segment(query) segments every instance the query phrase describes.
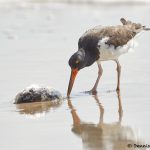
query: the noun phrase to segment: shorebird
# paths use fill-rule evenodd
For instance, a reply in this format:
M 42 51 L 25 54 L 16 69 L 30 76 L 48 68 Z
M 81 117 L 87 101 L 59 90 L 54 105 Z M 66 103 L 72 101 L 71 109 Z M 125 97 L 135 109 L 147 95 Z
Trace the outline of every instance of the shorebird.
M 118 59 L 121 54 L 127 53 L 130 49 L 134 47 L 134 37 L 136 37 L 138 33 L 139 33 L 144 30 L 146 31 L 150 29 L 140 24 L 125 20 L 126 19 L 122 18 L 120 20 L 122 24 L 123 25 L 111 26 L 98 26 L 88 30 L 81 36 L 78 42 L 78 51 L 72 55 L 70 59 L 69 60 L 69 64 L 71 68 L 71 74 L 69 83 L 68 87 L 67 96 L 70 96 L 71 91 L 78 71 L 86 67 L 90 66 L 95 62 L 97 62 L 98 66 L 98 76 L 93 88 L 89 91 L 93 94 L 97 93 L 97 87 L 100 79 L 102 75 L 103 70 L 101 65 L 101 61 L 105 61 L 112 60 L 116 62 L 117 66 L 117 86 L 116 90 L 119 91 L 120 89 L 120 82 L 121 66 Z

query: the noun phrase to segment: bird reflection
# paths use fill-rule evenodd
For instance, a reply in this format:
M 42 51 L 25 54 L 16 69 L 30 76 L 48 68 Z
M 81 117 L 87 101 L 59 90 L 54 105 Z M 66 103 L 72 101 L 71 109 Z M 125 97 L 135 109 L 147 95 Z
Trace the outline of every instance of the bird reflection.
M 80 118 L 72 103 L 70 99 L 68 99 L 68 105 L 71 111 L 71 113 L 73 121 L 73 125 L 72 132 L 77 135 L 82 139 L 83 147 L 84 149 L 89 150 L 131 150 L 135 149 L 134 146 L 134 144 L 141 144 L 140 140 L 138 140 L 133 131 L 131 127 L 122 125 L 121 122 L 122 122 L 123 112 L 121 100 L 120 92 L 117 93 L 118 105 L 118 112 L 119 116 L 117 121 L 112 123 L 106 123 L 103 121 L 104 115 L 104 108 L 100 102 L 99 98 L 96 94 L 94 97 L 95 100 L 98 105 L 100 112 L 100 118 L 98 123 L 96 124 L 92 124 L 87 122 L 83 122 Z M 147 148 L 143 148 L 142 150 L 146 149 Z M 128 146 L 130 144 L 133 146 Z
M 57 102 L 53 101 L 52 102 L 48 101 L 46 102 L 39 102 L 29 103 L 17 104 L 16 107 L 18 110 L 18 111 L 20 114 L 33 115 L 45 113 L 47 113 L 51 110 L 49 109 L 55 109 L 61 106 L 62 102 L 62 101 Z

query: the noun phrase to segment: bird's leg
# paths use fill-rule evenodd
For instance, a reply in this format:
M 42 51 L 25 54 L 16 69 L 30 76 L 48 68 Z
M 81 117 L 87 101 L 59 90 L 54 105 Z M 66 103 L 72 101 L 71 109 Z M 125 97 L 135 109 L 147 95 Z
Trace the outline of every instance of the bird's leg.
M 93 88 L 92 89 L 90 92 L 95 95 L 97 92 L 97 87 L 100 79 L 102 75 L 103 71 L 101 64 L 101 63 L 98 62 L 97 65 L 98 63 L 98 67 L 99 71 L 98 72 L 98 76 Z
M 121 70 L 121 66 L 118 60 L 115 60 L 115 61 L 117 65 L 117 70 L 116 68 L 117 72 L 117 87 L 116 91 L 120 91 L 120 80 Z
M 122 102 L 121 98 L 120 91 L 117 91 L 118 102 L 119 110 L 118 108 L 119 118 L 119 123 L 121 123 L 123 115 Z

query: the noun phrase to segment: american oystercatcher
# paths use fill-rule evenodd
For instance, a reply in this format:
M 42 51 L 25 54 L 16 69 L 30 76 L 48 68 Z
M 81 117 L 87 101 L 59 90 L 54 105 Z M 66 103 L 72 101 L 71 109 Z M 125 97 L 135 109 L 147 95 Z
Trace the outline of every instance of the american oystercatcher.
M 139 33 L 144 30 L 146 31 L 150 29 L 138 23 L 134 23 L 130 21 L 128 21 L 123 18 L 119 19 L 122 23 L 122 25 L 112 26 L 108 26 L 102 27 L 104 26 L 98 26 L 88 30 L 81 36 L 78 42 L 78 51 L 72 55 L 70 59 L 69 60 L 69 64 L 71 68 L 71 74 L 69 83 L 68 87 L 67 96 L 70 96 L 71 91 L 74 83 L 74 81 L 79 70 L 92 65 L 95 62 L 97 62 L 99 71 L 98 72 L 98 76 L 96 81 L 91 91 L 93 95 L 94 93 L 95 95 L 97 88 L 98 84 L 103 71 L 101 64 L 101 60 L 102 61 L 112 60 L 116 62 L 117 66 L 117 89 L 115 90 L 119 91 L 120 89 L 120 82 L 121 66 L 119 62 L 118 57 L 123 54 L 128 52 L 130 49 L 134 47 L 134 37 Z

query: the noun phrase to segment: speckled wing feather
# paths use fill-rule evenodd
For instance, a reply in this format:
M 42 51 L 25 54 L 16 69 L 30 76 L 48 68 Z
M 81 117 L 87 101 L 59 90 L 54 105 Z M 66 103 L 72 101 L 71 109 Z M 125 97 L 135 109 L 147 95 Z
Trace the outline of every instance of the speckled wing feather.
M 90 46 L 88 41 L 90 40 L 91 42 L 90 41 L 91 45 L 93 42 L 94 44 L 100 40 L 106 37 L 109 37 L 108 41 L 105 43 L 109 45 L 114 45 L 114 47 L 122 46 L 126 44 L 127 44 L 127 42 L 131 40 L 136 34 L 136 33 L 132 27 L 124 25 L 117 25 L 119 26 L 115 26 L 101 27 L 103 26 L 96 27 L 87 31 L 87 33 L 86 31 L 80 39 L 79 42 L 80 45 L 84 45 L 85 48 L 85 44 L 88 43 L 88 46 Z
M 118 26 L 114 27 L 110 27 L 103 29 L 105 30 L 103 34 L 100 35 L 104 37 L 109 37 L 108 42 L 107 40 L 106 44 L 111 45 L 113 45 L 116 49 L 116 47 L 126 45 L 136 34 L 132 28 L 128 28 L 125 26 Z

